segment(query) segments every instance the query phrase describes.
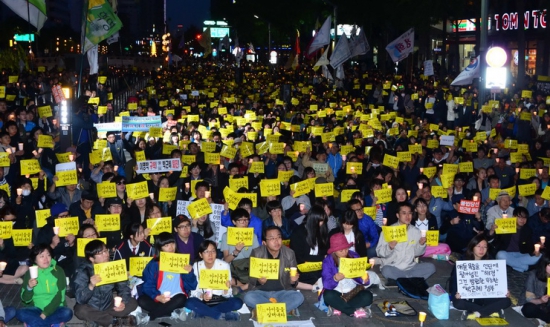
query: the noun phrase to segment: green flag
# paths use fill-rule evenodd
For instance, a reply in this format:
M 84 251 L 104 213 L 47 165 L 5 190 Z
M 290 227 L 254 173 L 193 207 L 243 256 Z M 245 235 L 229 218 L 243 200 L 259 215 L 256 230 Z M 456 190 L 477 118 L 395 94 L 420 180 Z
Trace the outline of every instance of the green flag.
M 0 0 L 12 10 L 19 16 L 24 19 L 28 21 L 40 31 L 45 22 L 47 18 L 46 13 L 46 7 L 45 0 L 26 0 Z
M 83 49 L 83 53 L 86 53 L 89 49 L 98 44 L 102 41 L 108 38 L 121 29 L 122 23 L 118 17 L 113 11 L 109 3 L 103 0 L 94 0 L 89 2 L 89 5 L 86 17 L 85 42 Z

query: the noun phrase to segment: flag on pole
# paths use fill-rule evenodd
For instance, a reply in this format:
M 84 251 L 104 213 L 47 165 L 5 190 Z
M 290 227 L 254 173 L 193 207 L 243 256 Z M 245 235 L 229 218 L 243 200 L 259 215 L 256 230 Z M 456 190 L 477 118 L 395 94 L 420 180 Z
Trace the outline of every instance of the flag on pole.
M 323 65 L 322 68 L 322 73 L 327 79 L 328 80 L 332 82 L 334 79 L 327 66 L 325 65 Z
M 98 46 L 96 45 L 91 48 L 86 53 L 90 67 L 90 71 L 89 74 L 92 75 L 97 74 L 99 65 L 98 64 Z
M 327 57 L 328 57 L 328 47 L 323 53 L 321 57 L 319 59 L 315 64 L 314 67 L 327 65 L 331 63 L 330 62 Z
M 203 33 L 199 41 L 199 43 L 204 49 L 204 55 L 203 57 L 205 58 L 212 53 L 211 36 L 211 32 L 209 26 Z
M 472 84 L 474 78 L 480 78 L 480 58 L 479 56 L 476 58 L 472 58 L 469 65 L 457 76 L 451 84 L 451 86 L 455 86 L 466 85 Z
M 25 20 L 27 20 L 31 24 L 36 27 L 39 32 L 42 27 L 47 19 L 46 9 L 46 5 L 45 0 L 2 0 L 0 1 L 9 7 L 12 11 Z
M 330 34 L 331 20 L 331 16 L 328 16 L 327 18 L 319 30 L 318 30 L 310 44 L 306 54 L 309 57 L 319 49 L 322 48 L 330 43 Z
M 110 45 L 119 41 L 119 32 L 116 32 L 116 33 L 112 35 L 112 36 L 107 39 L 108 46 L 109 45 Z
M 330 61 L 330 65 L 335 69 L 346 61 L 351 58 L 351 52 L 349 46 L 348 40 L 345 34 L 340 37 L 340 38 L 334 49 L 333 53 L 331 54 Z
M 356 35 L 356 33 L 352 33 L 352 39 L 350 45 L 351 50 L 352 54 L 352 57 L 366 54 L 369 50 L 370 52 L 370 46 L 367 40 L 364 32 L 364 28 L 361 27 L 359 31 L 359 35 Z
M 345 78 L 345 75 L 343 67 L 343 65 L 340 65 L 336 70 L 335 74 L 337 79 L 342 80 L 346 79 Z
M 89 0 L 88 8 L 86 18 L 85 35 L 83 50 L 83 53 L 85 53 L 94 46 L 110 37 L 122 28 L 122 23 L 118 17 L 113 11 L 109 3 L 104 0 Z
M 398 62 L 404 59 L 413 52 L 414 48 L 414 29 L 412 28 L 406 32 L 386 46 L 386 49 L 389 54 L 394 62 Z

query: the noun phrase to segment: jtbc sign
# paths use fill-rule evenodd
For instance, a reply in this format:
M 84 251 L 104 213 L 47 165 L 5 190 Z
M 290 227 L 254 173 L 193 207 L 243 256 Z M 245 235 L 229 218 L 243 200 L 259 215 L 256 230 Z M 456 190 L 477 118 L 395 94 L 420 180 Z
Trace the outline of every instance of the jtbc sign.
M 494 16 L 497 31 L 502 30 L 517 30 L 519 25 L 519 16 L 517 12 L 512 13 L 496 14 Z M 541 28 L 546 28 L 546 16 L 547 10 L 545 9 L 541 11 L 539 10 L 526 11 L 524 14 L 524 26 L 526 30 L 532 27 L 536 29 L 540 27 Z

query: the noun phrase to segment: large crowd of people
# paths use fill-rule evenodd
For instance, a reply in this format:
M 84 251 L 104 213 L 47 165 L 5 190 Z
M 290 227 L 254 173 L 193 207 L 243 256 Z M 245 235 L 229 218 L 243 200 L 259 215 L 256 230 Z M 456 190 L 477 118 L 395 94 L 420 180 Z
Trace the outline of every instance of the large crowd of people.
M 431 256 L 450 256 L 451 260 L 503 259 L 512 269 L 528 274 L 523 315 L 549 322 L 545 287 L 550 259 L 545 250 L 545 238 L 550 236 L 550 193 L 544 191 L 549 181 L 550 147 L 550 117 L 546 110 L 547 95 L 531 83 L 524 90 L 511 88 L 491 99 L 480 99 L 474 86 L 453 87 L 448 80 L 415 72 L 413 76 L 386 75 L 351 65 L 344 80 L 330 80 L 308 64 L 291 71 L 255 64 L 244 64 L 238 68 L 223 62 L 190 61 L 178 68 L 148 72 L 110 68 L 98 77 L 84 77 L 82 96 L 71 103 L 72 147 L 61 148 L 60 105 L 50 94 L 56 85 L 76 87 L 75 73 L 57 71 L 12 73 L 4 71 L 0 79 L 5 91 L 0 96 L 0 218 L 3 222 L 0 237 L 1 284 L 21 284 L 21 309 L 5 308 L 5 323 L 14 316 L 31 327 L 61 325 L 75 316 L 93 325 L 135 325 L 137 312 L 146 312 L 151 320 L 167 316 L 185 320 L 185 315 L 217 319 L 240 320 L 237 310 L 246 304 L 255 316 L 258 303 L 285 302 L 288 313 L 295 316 L 304 299 L 299 290 L 319 291 L 330 312 L 361 318 L 370 315 L 369 275 L 351 279 L 338 271 L 342 258 L 367 257 L 380 267 L 382 281 L 388 288 L 396 285 L 397 278 L 429 277 L 437 272 Z M 104 285 L 95 265 L 125 259 L 128 268 L 132 257 L 152 257 L 138 277 L 143 283 L 134 290 L 126 280 Z M 466 319 L 497 316 L 512 303 L 509 299 L 464 299 L 456 292 L 456 280 L 449 285 L 455 308 L 464 310 Z M 103 77 L 128 73 L 149 78 L 149 85 L 128 99 L 125 107 L 116 107 Z M 104 130 L 109 117 L 127 116 L 159 116 L 162 124 L 147 131 Z M 226 288 L 217 290 L 200 288 L 201 272 L 211 269 L 227 271 Z M 251 258 L 280 260 L 276 279 L 251 274 Z M 160 270 L 163 252 L 189 254 L 189 262 L 180 273 Z M 140 174 L 139 162 L 176 158 L 183 167 L 171 170 L 150 168 Z M 227 227 L 254 229 L 250 244 L 230 242 Z M 222 207 L 221 213 L 195 215 L 189 207 L 198 200 Z M 382 227 L 405 225 L 407 243 L 385 238 Z M 60 220 L 78 217 L 78 232 L 59 235 Z M 516 233 L 500 234 L 497 221 L 517 217 Z M 67 184 L 58 164 L 75 163 L 75 182 Z M 170 217 L 169 229 L 157 234 L 149 221 Z M 105 214 L 117 216 L 115 227 L 107 230 L 95 218 Z M 24 246 L 12 236 L 16 230 L 32 230 L 30 241 Z M 126 188 L 144 182 L 148 191 L 133 199 Z M 439 243 L 427 245 L 427 232 L 439 231 Z M 316 268 L 293 271 L 294 267 L 313 262 L 323 263 Z M 75 308 L 66 308 L 65 295 L 76 298 Z M 107 197 L 102 189 L 106 184 L 115 185 Z M 176 189 L 172 197 L 166 197 L 167 189 Z M 51 135 L 53 146 L 43 139 Z

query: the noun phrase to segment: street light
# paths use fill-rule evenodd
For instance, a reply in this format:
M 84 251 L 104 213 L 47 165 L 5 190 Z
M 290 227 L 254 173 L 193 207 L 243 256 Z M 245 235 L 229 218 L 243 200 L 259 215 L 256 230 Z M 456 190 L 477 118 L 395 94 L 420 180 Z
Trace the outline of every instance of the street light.
M 261 19 L 258 15 L 254 15 L 255 18 L 258 19 L 263 20 L 263 21 L 268 23 L 268 55 L 271 51 L 271 26 L 270 21 L 264 20 L 266 19 Z
M 67 87 L 62 88 L 65 99 L 61 101 L 60 112 L 60 127 L 61 131 L 60 138 L 60 145 L 63 150 L 71 146 L 72 142 L 71 129 L 71 118 L 70 105 L 69 103 L 71 99 L 71 89 Z

